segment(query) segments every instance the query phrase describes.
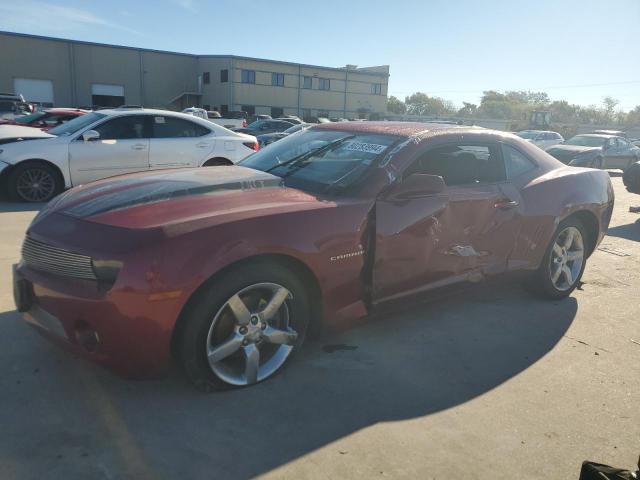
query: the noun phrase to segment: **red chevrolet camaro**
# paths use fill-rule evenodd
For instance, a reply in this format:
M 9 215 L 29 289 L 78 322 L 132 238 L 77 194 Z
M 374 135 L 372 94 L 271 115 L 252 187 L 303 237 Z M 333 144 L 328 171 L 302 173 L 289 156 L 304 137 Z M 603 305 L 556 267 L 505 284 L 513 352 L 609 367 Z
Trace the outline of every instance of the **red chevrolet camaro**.
M 0 120 L 0 125 L 13 125 L 28 126 L 38 128 L 42 130 L 47 131 L 61 124 L 88 113 L 87 110 L 67 108 L 53 108 L 39 111 L 12 119 L 4 119 Z
M 579 282 L 587 260 L 606 232 L 613 207 L 613 192 L 607 172 L 566 166 L 536 147 L 511 134 L 477 128 L 430 124 L 381 122 L 347 122 L 320 125 L 292 135 L 245 159 L 240 166 L 164 170 L 116 177 L 77 187 L 55 198 L 37 216 L 28 229 L 14 277 L 15 302 L 26 320 L 49 338 L 130 378 L 160 375 L 174 356 L 197 388 L 251 385 L 275 374 L 310 335 L 324 325 L 337 325 L 366 315 L 387 302 L 462 281 L 473 281 L 503 272 L 527 271 L 537 291 L 556 299 L 569 295 Z

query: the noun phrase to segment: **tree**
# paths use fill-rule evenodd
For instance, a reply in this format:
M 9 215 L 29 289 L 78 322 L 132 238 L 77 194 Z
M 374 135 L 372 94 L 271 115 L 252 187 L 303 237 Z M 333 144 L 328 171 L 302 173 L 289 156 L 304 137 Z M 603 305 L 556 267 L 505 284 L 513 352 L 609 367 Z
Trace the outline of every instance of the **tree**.
M 443 99 L 438 97 L 430 97 L 426 94 L 422 92 L 417 92 L 412 95 L 405 98 L 405 102 L 408 113 L 412 115 L 427 116 L 431 115 L 432 116 L 453 114 L 455 110 L 452 102 Z
M 611 121 L 614 119 L 615 107 L 619 104 L 618 100 L 613 98 L 610 96 L 605 96 L 602 102 L 603 104 L 604 116 L 606 120 Z
M 475 115 L 478 107 L 474 104 L 467 102 L 463 102 L 463 106 L 462 108 L 458 110 L 457 115 L 464 117 L 471 117 Z
M 405 103 L 401 101 L 401 100 L 394 96 L 389 96 L 387 103 L 387 111 L 392 113 L 399 114 L 405 114 L 407 110 Z

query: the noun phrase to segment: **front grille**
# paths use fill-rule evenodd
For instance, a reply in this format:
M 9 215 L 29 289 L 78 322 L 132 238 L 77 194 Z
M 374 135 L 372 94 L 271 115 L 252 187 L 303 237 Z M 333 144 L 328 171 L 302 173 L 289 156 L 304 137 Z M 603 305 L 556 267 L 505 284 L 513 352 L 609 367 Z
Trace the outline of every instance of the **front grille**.
M 89 280 L 97 280 L 92 265 L 91 257 L 75 253 L 43 243 L 27 236 L 22 247 L 22 260 L 25 265 L 35 270 L 51 273 L 56 275 Z

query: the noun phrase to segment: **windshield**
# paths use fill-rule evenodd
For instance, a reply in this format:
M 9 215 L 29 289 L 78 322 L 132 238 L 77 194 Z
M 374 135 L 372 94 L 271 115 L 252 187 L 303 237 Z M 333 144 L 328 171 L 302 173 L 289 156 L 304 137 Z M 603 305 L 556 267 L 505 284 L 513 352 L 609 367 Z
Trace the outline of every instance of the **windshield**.
M 539 134 L 539 132 L 527 131 L 524 131 L 516 133 L 516 135 L 524 139 L 528 139 L 532 140 L 536 138 Z
M 341 131 L 318 130 L 306 130 L 298 134 L 289 136 L 252 155 L 239 163 L 243 166 L 269 172 L 285 179 L 286 185 L 315 193 L 326 193 L 333 188 L 345 188 L 354 184 L 395 141 L 397 137 L 386 135 L 355 134 Z
M 36 121 L 41 118 L 45 116 L 47 114 L 44 112 L 37 112 L 32 114 L 18 117 L 13 120 L 17 123 L 30 123 Z
M 54 135 L 63 136 L 67 136 L 73 134 L 83 128 L 105 117 L 106 115 L 94 112 L 78 117 L 52 129 L 48 132 Z
M 593 147 L 602 147 L 607 139 L 603 137 L 588 136 L 580 135 L 576 135 L 564 143 L 567 145 L 571 145 Z

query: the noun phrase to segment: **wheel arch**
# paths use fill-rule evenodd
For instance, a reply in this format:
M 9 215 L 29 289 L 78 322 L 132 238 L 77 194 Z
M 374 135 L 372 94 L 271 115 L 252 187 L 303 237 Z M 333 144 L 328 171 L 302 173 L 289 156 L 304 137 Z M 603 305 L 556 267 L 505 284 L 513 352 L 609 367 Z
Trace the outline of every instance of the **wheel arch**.
M 257 262 L 282 266 L 289 269 L 301 279 L 309 295 L 312 313 L 310 333 L 311 338 L 321 331 L 323 305 L 322 292 L 318 278 L 309 266 L 302 261 L 290 255 L 284 254 L 272 254 L 266 253 L 249 256 L 231 263 L 216 272 L 200 284 L 192 293 L 181 309 L 173 329 L 171 340 L 171 351 L 175 354 L 176 345 L 182 329 L 193 306 L 198 300 L 200 293 L 230 271 L 244 265 Z
M 225 157 L 221 157 L 219 156 L 217 157 L 213 157 L 205 161 L 202 165 L 203 167 L 210 166 L 226 165 L 230 166 L 235 164 L 229 159 Z
M 567 216 L 563 221 L 568 219 L 575 218 L 581 222 L 587 230 L 588 238 L 587 255 L 590 256 L 595 249 L 598 239 L 600 228 L 600 224 L 596 215 L 589 210 L 583 209 L 584 210 L 579 210 Z

